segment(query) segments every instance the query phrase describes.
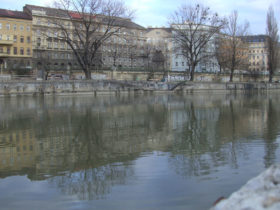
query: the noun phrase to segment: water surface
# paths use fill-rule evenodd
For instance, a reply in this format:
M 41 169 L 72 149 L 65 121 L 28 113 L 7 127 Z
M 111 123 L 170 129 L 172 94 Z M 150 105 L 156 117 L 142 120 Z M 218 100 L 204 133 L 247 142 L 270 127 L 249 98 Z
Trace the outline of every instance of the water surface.
M 197 94 L 189 95 L 89 96 L 73 96 L 23 97 L 0 98 L 0 209 L 19 209 L 23 210 L 38 209 L 129 209 L 209 209 L 215 200 L 222 196 L 226 197 L 273 163 L 279 162 L 280 158 L 279 144 L 280 118 L 280 94 Z

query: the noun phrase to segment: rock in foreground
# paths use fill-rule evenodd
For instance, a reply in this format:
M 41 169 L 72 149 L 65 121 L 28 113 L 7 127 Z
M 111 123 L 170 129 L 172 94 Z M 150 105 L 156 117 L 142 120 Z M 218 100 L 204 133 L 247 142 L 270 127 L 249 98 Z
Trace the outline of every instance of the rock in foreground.
M 247 182 L 240 190 L 234 193 L 227 199 L 221 201 L 215 206 L 211 210 L 280 210 L 280 165 L 273 165 L 263 173 Z

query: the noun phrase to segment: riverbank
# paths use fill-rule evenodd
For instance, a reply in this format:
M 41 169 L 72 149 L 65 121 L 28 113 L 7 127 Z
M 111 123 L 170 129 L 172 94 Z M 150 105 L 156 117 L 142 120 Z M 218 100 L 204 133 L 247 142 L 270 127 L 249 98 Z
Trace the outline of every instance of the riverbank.
M 214 207 L 209 210 L 237 210 L 244 209 L 265 210 L 263 209 L 270 210 L 280 210 L 280 165 L 273 165 L 263 173 L 247 182 L 241 189 L 234 193 L 227 199 L 221 201 Z
M 130 81 L 108 80 L 70 80 L 64 81 L 60 80 L 58 81 L 4 81 L 0 82 L 0 96 L 23 95 L 52 94 L 69 94 L 80 93 L 78 94 L 87 93 L 95 94 L 102 93 L 111 93 L 116 94 L 124 92 L 132 93 L 133 92 L 143 93 L 148 92 L 182 92 L 191 93 L 205 91 L 209 92 L 226 91 L 248 91 L 255 90 L 259 91 L 276 90 L 280 90 L 280 83 L 231 83 L 199 82 L 191 82 L 187 81 L 181 82 L 166 82 L 144 81 Z

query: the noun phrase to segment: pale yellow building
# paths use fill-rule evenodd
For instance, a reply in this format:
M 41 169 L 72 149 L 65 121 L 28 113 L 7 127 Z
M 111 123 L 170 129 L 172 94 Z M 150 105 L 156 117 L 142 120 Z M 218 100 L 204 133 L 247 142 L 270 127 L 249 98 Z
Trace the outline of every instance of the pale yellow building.
M 31 69 L 32 61 L 32 17 L 27 14 L 23 12 L 0 9 L 0 60 L 1 72 L 6 71 L 16 70 Z
M 264 72 L 268 71 L 268 66 L 269 68 L 268 61 L 268 52 L 267 43 L 268 37 L 265 35 L 255 35 L 251 36 L 248 36 L 244 37 L 245 41 L 248 43 L 248 47 L 249 69 L 251 71 L 260 72 Z

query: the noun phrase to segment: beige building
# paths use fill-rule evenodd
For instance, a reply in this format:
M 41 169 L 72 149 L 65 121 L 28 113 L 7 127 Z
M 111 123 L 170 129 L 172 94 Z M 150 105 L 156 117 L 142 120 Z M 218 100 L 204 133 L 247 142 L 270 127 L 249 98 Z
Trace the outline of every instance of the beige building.
M 32 16 L 33 34 L 32 40 L 34 53 L 33 58 L 33 63 L 35 68 L 39 68 L 42 64 L 52 72 L 60 72 L 81 70 L 70 46 L 60 39 L 59 38 L 60 34 L 54 23 L 58 21 L 62 22 L 65 26 L 69 27 L 69 31 L 74 31 L 73 23 L 69 18 L 68 14 L 59 9 L 30 5 L 26 5 L 23 11 Z M 122 26 L 119 31 L 119 33 L 111 37 L 100 47 L 100 51 L 96 57 L 96 62 L 99 69 L 103 69 L 120 68 L 118 69 L 145 68 L 145 59 L 143 53 L 146 40 L 144 36 L 146 29 L 128 19 L 123 18 L 119 18 L 119 22 Z M 71 34 L 72 38 L 74 39 L 74 33 Z
M 254 36 L 248 36 L 244 37 L 248 45 L 249 69 L 248 68 L 249 71 L 264 72 L 268 71 L 268 56 L 267 41 L 268 37 L 265 35 L 256 35 Z
M 17 11 L 13 11 L 2 9 L 0 9 L 0 62 L 1 72 L 9 70 L 31 70 L 32 54 L 32 20 L 31 16 L 30 16 L 25 13 Z
M 150 57 L 149 62 L 152 66 L 152 68 L 159 70 L 170 70 L 171 68 L 171 64 L 172 38 L 172 32 L 171 28 L 151 28 L 151 27 L 147 29 L 145 36 L 147 40 L 147 45 L 146 50 Z

